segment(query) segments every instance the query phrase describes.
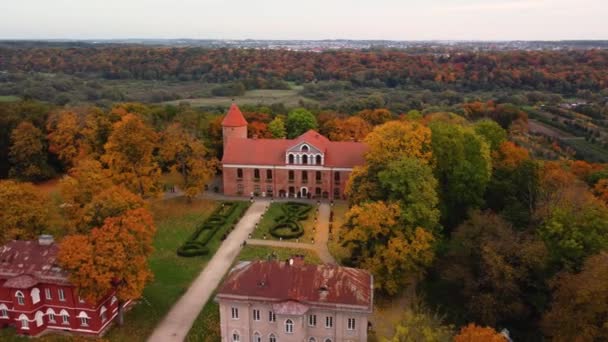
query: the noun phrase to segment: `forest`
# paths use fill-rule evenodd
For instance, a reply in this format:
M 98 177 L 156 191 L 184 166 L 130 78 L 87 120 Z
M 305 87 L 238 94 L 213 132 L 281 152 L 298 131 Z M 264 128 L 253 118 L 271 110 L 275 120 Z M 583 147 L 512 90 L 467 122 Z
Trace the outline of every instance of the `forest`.
M 59 81 L 97 82 L 102 88 L 111 81 L 197 82 L 215 97 L 230 97 L 254 89 L 288 89 L 298 85 L 306 99 L 294 107 L 281 102 L 244 104 L 240 106 L 249 124 L 249 135 L 272 139 L 291 138 L 313 128 L 335 141 L 363 141 L 369 146 L 364 165 L 355 168 L 347 186 L 348 208 L 339 235 L 340 263 L 366 269 L 374 274 L 377 297 L 390 300 L 412 290 L 420 301 L 405 309 L 402 319 L 390 341 L 428 340 L 503 341 L 497 332 L 507 328 L 515 341 L 592 341 L 608 339 L 608 167 L 606 163 L 606 110 L 608 55 L 605 51 L 505 52 L 467 52 L 411 54 L 403 51 L 336 51 L 319 53 L 276 50 L 250 50 L 130 47 L 2 49 L 0 63 L 3 95 L 16 96 L 0 103 L 0 240 L 32 238 L 47 231 L 62 241 L 60 259 L 89 297 L 110 285 L 106 276 L 129 277 L 131 286 L 120 287 L 120 300 L 136 299 L 152 276 L 147 262 L 155 230 L 146 203 L 165 192 L 163 176 L 171 174 L 189 199 L 196 197 L 213 176 L 221 172 L 222 135 L 221 122 L 226 106 L 197 106 L 182 102 L 70 99 L 78 94 L 69 91 L 68 102 L 53 101 L 62 88 Z M 50 179 L 60 179 L 60 205 L 38 191 L 35 185 Z M 112 255 L 111 250 L 140 250 L 131 258 L 105 264 L 89 255 Z M 47 74 L 49 99 L 22 93 Z M 351 105 L 339 101 L 343 93 Z

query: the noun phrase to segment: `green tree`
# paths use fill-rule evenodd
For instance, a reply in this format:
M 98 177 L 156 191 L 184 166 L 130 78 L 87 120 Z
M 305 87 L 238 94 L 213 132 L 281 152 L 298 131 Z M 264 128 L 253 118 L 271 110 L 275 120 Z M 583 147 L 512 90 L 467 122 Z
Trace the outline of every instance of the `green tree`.
M 444 342 L 452 342 L 454 332 L 452 326 L 444 324 L 443 319 L 437 313 L 433 313 L 427 309 L 415 307 L 406 309 L 402 317 L 396 325 L 394 335 L 390 338 L 382 338 L 382 342 L 398 342 L 421 341 Z
M 483 203 L 483 198 L 486 188 L 491 176 L 492 167 L 489 147 L 485 140 L 475 133 L 471 128 L 439 121 L 431 122 L 433 159 L 435 170 L 435 175 L 439 184 L 439 191 L 441 202 L 442 220 L 446 226 L 450 227 L 462 221 L 469 209 L 480 207 Z
M 285 138 L 287 133 L 286 131 L 285 124 L 284 120 L 282 116 L 276 116 L 268 125 L 268 129 L 272 135 L 272 137 L 276 139 L 281 138 Z
M 495 151 L 499 148 L 501 144 L 507 140 L 507 133 L 499 124 L 492 120 L 488 119 L 483 119 L 478 121 L 474 125 L 474 129 L 477 134 L 484 138 L 489 145 L 491 151 Z
M 30 122 L 23 121 L 11 132 L 11 144 L 9 152 L 9 160 L 12 166 L 9 172 L 10 176 L 21 180 L 36 181 L 47 179 L 52 175 L 52 171 L 47 162 L 47 155 L 44 137 L 43 133 Z
M 287 116 L 286 125 L 287 134 L 288 138 L 292 139 L 306 132 L 311 129 L 317 129 L 317 122 L 315 117 L 312 113 L 307 110 L 303 108 L 297 108 L 290 111 Z

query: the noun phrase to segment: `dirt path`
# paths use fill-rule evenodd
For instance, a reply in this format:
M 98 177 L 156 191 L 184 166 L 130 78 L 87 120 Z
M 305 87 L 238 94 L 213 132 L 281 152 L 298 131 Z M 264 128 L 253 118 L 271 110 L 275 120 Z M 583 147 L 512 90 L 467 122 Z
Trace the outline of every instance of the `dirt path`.
M 253 245 L 271 246 L 289 248 L 297 248 L 313 250 L 317 253 L 320 259 L 325 263 L 336 264 L 335 260 L 329 251 L 327 245 L 329 234 L 329 225 L 330 205 L 326 203 L 322 203 L 319 207 L 319 211 L 317 227 L 314 244 L 302 243 L 287 241 L 252 239 L 248 239 L 246 243 Z
M 186 293 L 177 301 L 164 319 L 156 328 L 147 341 L 151 342 L 163 342 L 184 341 L 192 325 L 202 309 L 213 293 L 241 250 L 242 244 L 253 230 L 270 201 L 257 200 L 250 207 L 234 229 L 229 235 L 203 270 L 190 286 Z

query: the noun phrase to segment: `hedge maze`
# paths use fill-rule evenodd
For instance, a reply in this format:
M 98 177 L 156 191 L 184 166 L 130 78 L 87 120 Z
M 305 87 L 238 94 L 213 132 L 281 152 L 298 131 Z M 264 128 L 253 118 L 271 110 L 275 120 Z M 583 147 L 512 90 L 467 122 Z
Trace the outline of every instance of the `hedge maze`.
M 177 249 L 177 255 L 184 257 L 192 257 L 205 255 L 209 253 L 209 249 L 207 245 L 216 234 L 220 231 L 232 230 L 238 221 L 244 214 L 249 205 L 249 202 L 222 202 L 220 206 L 203 222 L 197 228 L 184 244 Z
M 304 229 L 301 222 L 306 220 L 313 207 L 310 204 L 294 202 L 281 203 L 282 214 L 276 217 L 274 225 L 269 230 L 270 234 L 276 238 L 287 239 L 295 239 L 301 237 L 304 233 Z

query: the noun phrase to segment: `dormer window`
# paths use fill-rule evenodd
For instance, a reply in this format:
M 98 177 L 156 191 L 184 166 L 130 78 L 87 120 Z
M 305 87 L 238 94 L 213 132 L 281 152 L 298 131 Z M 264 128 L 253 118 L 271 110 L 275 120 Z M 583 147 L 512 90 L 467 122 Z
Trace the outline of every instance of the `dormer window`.
M 306 145 L 302 145 L 301 150 L 301 152 L 307 152 L 309 151 L 309 147 Z

